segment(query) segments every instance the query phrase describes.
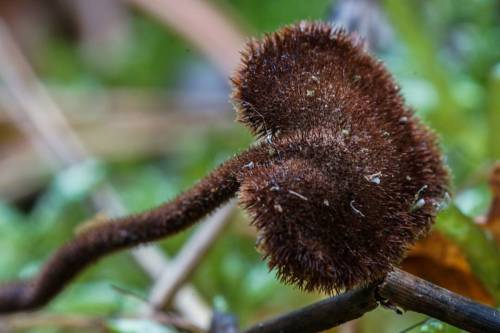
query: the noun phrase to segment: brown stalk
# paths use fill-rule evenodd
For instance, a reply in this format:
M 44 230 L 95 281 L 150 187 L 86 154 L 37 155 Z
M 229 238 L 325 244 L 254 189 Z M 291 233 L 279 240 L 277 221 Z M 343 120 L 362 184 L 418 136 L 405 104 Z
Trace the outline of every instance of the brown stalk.
M 418 312 L 446 322 L 469 332 L 484 333 L 500 331 L 500 312 L 490 307 L 476 303 L 471 300 L 456 294 L 398 269 L 394 269 L 380 282 L 364 287 L 354 289 L 264 322 L 259 323 L 247 329 L 242 333 L 269 333 L 276 332 L 299 333 L 314 333 L 329 329 L 360 317 L 365 313 L 373 310 L 380 304 L 394 308 L 399 307 L 405 310 Z
M 52 257 L 33 281 L 7 285 L 0 288 L 0 313 L 9 313 L 26 310 L 31 310 L 44 305 L 56 295 L 80 272 L 86 267 L 104 256 L 120 250 L 160 239 L 178 232 L 188 227 L 232 197 L 238 189 L 239 184 L 236 177 L 241 168 L 250 161 L 256 158 L 257 149 L 249 151 L 225 163 L 189 190 L 185 192 L 172 201 L 149 212 L 117 219 L 102 223 L 79 235 L 73 240 L 60 248 Z

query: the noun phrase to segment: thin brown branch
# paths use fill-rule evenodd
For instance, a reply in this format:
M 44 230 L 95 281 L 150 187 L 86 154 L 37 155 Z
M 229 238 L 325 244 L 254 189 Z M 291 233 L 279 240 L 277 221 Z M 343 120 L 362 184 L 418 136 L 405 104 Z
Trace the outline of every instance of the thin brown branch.
M 256 150 L 252 150 L 225 163 L 189 190 L 180 195 L 174 200 L 148 212 L 104 222 L 80 234 L 76 238 L 60 248 L 45 265 L 39 274 L 33 281 L 16 284 L 11 284 L 0 288 L 0 313 L 9 313 L 37 308 L 47 303 L 61 291 L 73 278 L 85 268 L 99 259 L 116 251 L 154 241 L 176 233 L 188 227 L 229 199 L 234 195 L 239 186 L 236 176 L 243 167 L 255 154 Z
M 470 332 L 484 333 L 500 331 L 500 312 L 490 307 L 480 304 L 398 269 L 394 269 L 384 279 L 381 283 L 355 289 L 308 306 L 285 315 L 254 325 L 243 333 L 269 333 L 273 332 L 302 333 L 313 333 L 328 329 L 362 316 L 363 314 L 376 308 L 378 303 L 391 307 L 399 307 L 405 310 L 414 311 L 425 314 Z
M 271 333 L 276 332 L 299 333 L 310 333 L 319 332 L 337 326 L 341 324 L 360 317 L 365 313 L 377 308 L 376 294 L 375 296 L 376 286 L 371 286 L 354 289 L 333 297 L 323 300 L 300 309 L 267 321 L 259 323 L 244 331 L 244 333 Z
M 490 307 L 478 303 L 440 287 L 420 278 L 414 276 L 403 271 L 396 269 L 387 276 L 379 288 L 379 295 L 394 304 L 401 307 L 406 310 L 413 311 L 425 314 L 470 332 L 500 332 L 500 312 Z

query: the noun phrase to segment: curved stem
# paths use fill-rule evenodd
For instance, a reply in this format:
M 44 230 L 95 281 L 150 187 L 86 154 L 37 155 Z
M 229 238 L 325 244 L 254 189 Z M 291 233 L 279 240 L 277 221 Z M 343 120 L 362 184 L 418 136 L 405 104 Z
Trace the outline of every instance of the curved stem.
M 9 313 L 26 310 L 31 310 L 42 306 L 47 303 L 53 298 L 79 273 L 89 265 L 103 257 L 114 252 L 148 242 L 154 241 L 176 233 L 190 226 L 229 199 L 235 194 L 239 186 L 237 176 L 243 166 L 259 153 L 259 149 L 251 149 L 239 156 L 233 158 L 226 162 L 190 189 L 171 201 L 158 207 L 146 212 L 104 222 L 79 235 L 74 239 L 59 248 L 38 274 L 32 281 L 8 284 L 0 287 L 0 313 Z

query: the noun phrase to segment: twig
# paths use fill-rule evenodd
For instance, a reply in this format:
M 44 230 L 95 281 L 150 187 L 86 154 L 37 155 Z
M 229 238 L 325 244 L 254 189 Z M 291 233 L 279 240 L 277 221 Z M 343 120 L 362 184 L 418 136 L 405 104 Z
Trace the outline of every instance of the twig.
M 36 134 L 38 139 L 47 145 L 55 158 L 65 165 L 69 165 L 83 161 L 89 157 L 85 148 L 67 122 L 63 114 L 51 98 L 37 78 L 35 74 L 14 41 L 11 37 L 6 26 L 0 21 L 0 67 L 0 76 L 5 83 L 8 90 L 17 104 L 19 112 L 23 112 L 25 120 L 31 123 L 31 128 L 35 130 L 31 138 Z M 163 267 L 167 267 L 168 261 L 164 254 L 153 245 L 132 251 L 132 255 L 138 264 L 152 277 L 157 278 Z M 184 315 L 203 327 L 209 326 L 210 310 L 196 294 L 192 289 L 184 292 L 183 297 L 188 297 L 191 304 L 187 307 L 176 301 L 175 305 Z M 92 201 L 97 210 L 107 210 L 113 215 L 122 215 L 126 211 L 113 188 L 107 183 L 92 197 Z M 192 309 L 198 310 L 194 314 Z
M 312 333 L 331 328 L 359 317 L 365 313 L 376 308 L 378 303 L 391 307 L 396 307 L 425 314 L 471 332 L 483 333 L 500 331 L 500 312 L 490 307 L 479 304 L 398 269 L 394 269 L 384 279 L 381 283 L 355 289 L 319 302 L 268 321 L 256 325 L 248 329 L 243 333 L 269 333 L 273 332 L 302 333 Z
M 469 299 L 459 295 L 419 278 L 397 269 L 387 275 L 387 276 L 379 288 L 379 292 L 380 296 L 387 299 L 396 305 L 408 310 L 425 314 L 470 332 L 500 332 L 500 312 L 490 307 L 476 303 Z
M 265 322 L 259 323 L 244 331 L 244 333 L 269 333 L 276 332 L 299 333 L 308 333 L 319 332 L 337 326 L 341 324 L 360 317 L 365 313 L 376 308 L 377 304 L 375 292 L 377 287 L 373 285 L 371 286 L 355 289 L 347 292 L 321 301 L 270 320 Z
M 233 201 L 217 211 L 202 224 L 195 233 L 183 247 L 172 263 L 162 272 L 160 277 L 156 281 L 151 290 L 149 301 L 152 308 L 158 310 L 162 309 L 170 303 L 177 290 L 187 279 L 198 265 L 206 252 L 216 239 L 226 225 L 229 220 L 229 217 L 236 203 Z
M 0 288 L 0 313 L 9 313 L 36 309 L 46 304 L 58 294 L 83 270 L 91 264 L 107 255 L 121 250 L 161 239 L 179 232 L 189 227 L 235 195 L 239 186 L 238 175 L 243 166 L 253 159 L 267 157 L 267 152 L 257 146 L 227 161 L 195 185 L 172 200 L 149 211 L 116 219 L 98 224 L 89 230 L 77 235 L 73 240 L 60 247 L 45 264 L 37 276 L 30 281 L 9 284 Z

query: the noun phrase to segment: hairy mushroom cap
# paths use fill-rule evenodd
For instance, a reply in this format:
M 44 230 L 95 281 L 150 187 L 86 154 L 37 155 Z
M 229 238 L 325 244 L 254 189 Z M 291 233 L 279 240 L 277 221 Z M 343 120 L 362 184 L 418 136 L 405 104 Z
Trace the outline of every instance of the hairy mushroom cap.
M 397 86 L 384 66 L 368 54 L 349 35 L 326 24 L 301 22 L 266 36 L 262 41 L 251 41 L 244 52 L 242 65 L 232 79 L 234 86 L 233 98 L 240 120 L 259 136 L 267 136 L 268 140 L 260 145 L 269 158 L 253 162 L 240 173 L 240 202 L 249 211 L 260 234 L 259 246 L 284 282 L 295 284 L 306 290 L 337 291 L 373 281 L 381 277 L 403 258 L 406 249 L 429 229 L 448 186 L 447 170 L 443 165 L 435 135 L 415 118 L 412 111 L 405 106 Z

